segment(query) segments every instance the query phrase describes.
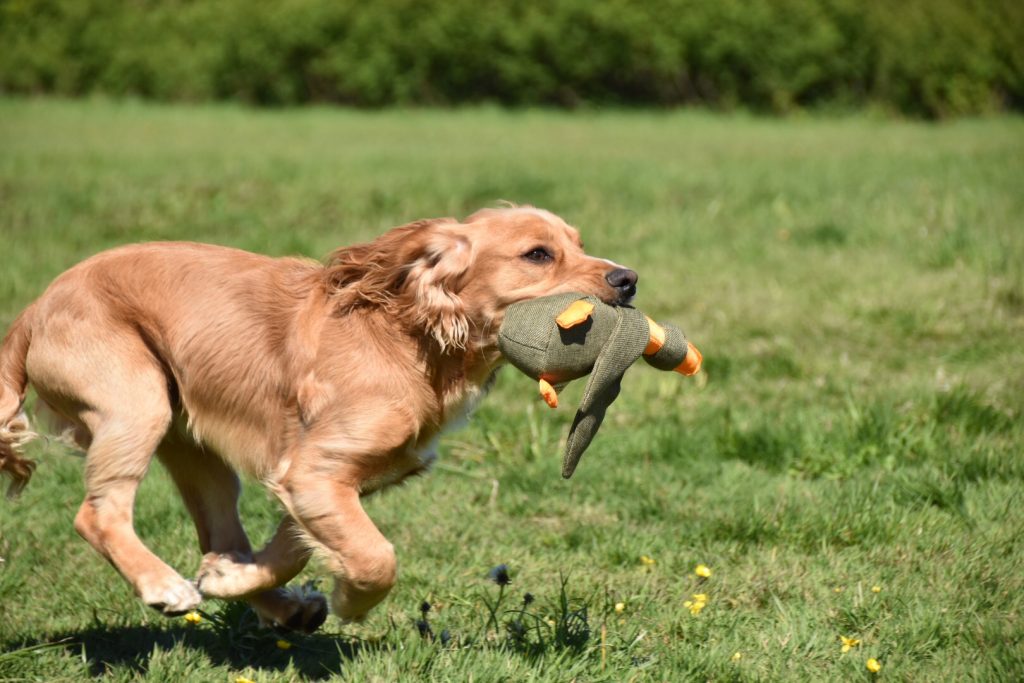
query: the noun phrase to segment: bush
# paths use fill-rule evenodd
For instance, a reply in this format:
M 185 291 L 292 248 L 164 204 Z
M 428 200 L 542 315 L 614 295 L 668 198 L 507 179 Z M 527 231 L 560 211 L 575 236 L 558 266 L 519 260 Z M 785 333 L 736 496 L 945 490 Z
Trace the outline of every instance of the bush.
M 77 95 L 95 92 L 170 100 L 234 99 L 264 105 L 333 102 L 370 106 L 491 101 L 514 105 L 535 104 L 704 105 L 784 112 L 804 107 L 879 105 L 912 115 L 945 116 L 1024 107 L 1024 11 L 1016 0 L 908 0 L 899 4 L 873 0 L 722 0 L 710 3 L 693 0 L 579 0 L 500 2 L 496 0 L 380 0 L 374 3 L 339 0 L 152 0 L 127 3 L 101 0 L 0 0 L 0 92 Z

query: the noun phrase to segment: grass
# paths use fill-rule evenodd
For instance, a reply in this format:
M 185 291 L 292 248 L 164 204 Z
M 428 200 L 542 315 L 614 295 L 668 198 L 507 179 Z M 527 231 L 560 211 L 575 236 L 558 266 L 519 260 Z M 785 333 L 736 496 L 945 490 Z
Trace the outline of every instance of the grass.
M 102 248 L 143 239 L 197 239 L 271 253 L 320 255 L 416 217 L 465 214 L 502 198 L 551 208 L 582 229 L 589 250 L 631 265 L 641 272 L 639 307 L 682 326 L 706 354 L 706 372 L 695 381 L 636 367 L 573 480 L 559 479 L 560 445 L 573 411 L 543 408 L 528 380 L 508 369 L 467 429 L 446 438 L 441 464 L 431 475 L 367 501 L 368 510 L 399 551 L 400 581 L 391 596 L 364 625 L 326 628 L 281 650 L 241 606 L 210 602 L 197 626 L 151 614 L 71 527 L 82 493 L 81 462 L 54 444 L 37 444 L 38 472 L 21 500 L 0 507 L 0 680 L 304 680 L 599 681 L 762 680 L 1019 680 L 1024 677 L 1024 352 L 1024 120 L 969 120 L 939 125 L 862 118 L 773 120 L 694 113 L 509 113 L 497 110 L 360 112 L 326 109 L 257 112 L 233 107 L 163 107 L 131 103 L 0 100 L 0 324 L 5 325 L 62 270 Z M 136 526 L 148 544 L 186 574 L 199 565 L 194 533 L 163 472 L 155 465 L 140 494 Z M 254 540 L 267 539 L 279 513 L 267 493 L 249 484 L 242 513 Z M 502 589 L 486 577 L 498 563 L 507 563 L 512 583 Z M 698 615 L 683 605 L 697 592 L 708 596 Z M 325 580 L 323 569 L 312 565 L 299 580 Z M 710 579 L 694 576 L 698 562 L 712 567 Z M 883 664 L 876 676 L 864 667 L 869 656 Z M 568 389 L 564 406 L 578 402 L 579 386 Z M 861 642 L 841 653 L 840 634 Z

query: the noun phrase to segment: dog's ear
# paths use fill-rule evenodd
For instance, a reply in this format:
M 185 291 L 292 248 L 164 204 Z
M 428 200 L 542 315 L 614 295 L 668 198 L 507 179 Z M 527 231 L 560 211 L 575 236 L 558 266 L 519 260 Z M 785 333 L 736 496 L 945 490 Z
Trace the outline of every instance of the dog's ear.
M 343 310 L 365 305 L 375 305 L 431 336 L 443 350 L 465 347 L 469 334 L 469 324 L 463 303 L 458 295 L 473 258 L 471 242 L 455 230 L 458 224 L 453 218 L 419 221 L 393 229 L 372 242 L 337 250 L 328 261 L 326 271 L 328 289 L 336 299 Z
M 469 336 L 469 323 L 463 302 L 458 294 L 472 262 L 473 256 L 471 245 L 468 239 L 443 226 L 437 226 L 426 234 L 421 248 L 417 250 L 417 258 L 408 270 L 404 289 L 409 301 L 409 312 L 414 322 L 436 340 L 442 351 L 452 348 L 465 349 Z

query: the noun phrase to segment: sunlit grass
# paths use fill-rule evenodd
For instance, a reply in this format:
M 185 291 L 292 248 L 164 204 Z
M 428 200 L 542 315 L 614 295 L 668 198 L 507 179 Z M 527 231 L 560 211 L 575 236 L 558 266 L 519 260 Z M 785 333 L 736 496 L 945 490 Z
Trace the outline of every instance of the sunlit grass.
M 319 255 L 417 217 L 465 214 L 501 199 L 545 205 L 581 228 L 589 251 L 631 265 L 642 274 L 637 306 L 684 329 L 705 354 L 706 372 L 691 380 L 635 367 L 573 480 L 559 478 L 560 446 L 582 388 L 571 385 L 556 412 L 538 402 L 530 382 L 508 369 L 467 429 L 445 439 L 440 466 L 431 475 L 367 501 L 368 510 L 399 551 L 400 578 L 393 595 L 361 626 L 343 627 L 332 621 L 310 638 L 263 632 L 241 606 L 207 602 L 196 623 L 159 617 L 140 604 L 117 574 L 74 533 L 71 522 L 82 495 L 81 463 L 55 444 L 37 443 L 38 472 L 20 502 L 0 504 L 0 679 L 75 680 L 104 674 L 111 680 L 306 680 L 332 676 L 353 680 L 859 680 L 891 677 L 918 680 L 1011 680 L 1023 678 L 1024 515 L 1021 511 L 1024 386 L 1024 123 L 1013 118 L 934 125 L 857 118 L 768 120 L 687 113 L 508 113 L 497 110 L 353 112 L 324 109 L 255 112 L 237 108 L 43 101 L 0 101 L 0 322 L 4 326 L 59 272 L 102 247 L 148 239 L 196 239 L 277 254 Z M 149 546 L 188 575 L 199 565 L 193 530 L 164 473 L 155 465 L 140 494 L 136 526 Z M 279 515 L 269 495 L 250 483 L 241 503 L 253 539 L 267 539 Z M 496 587 L 487 572 L 505 563 L 511 583 Z M 325 581 L 327 573 L 314 564 L 298 581 Z

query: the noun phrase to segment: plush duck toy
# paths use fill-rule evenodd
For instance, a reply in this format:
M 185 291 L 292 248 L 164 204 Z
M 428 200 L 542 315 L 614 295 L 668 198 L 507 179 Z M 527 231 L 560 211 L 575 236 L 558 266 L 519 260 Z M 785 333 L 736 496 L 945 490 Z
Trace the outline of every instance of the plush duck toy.
M 590 375 L 581 403 L 570 429 L 563 461 L 562 477 L 571 478 L 582 455 L 598 431 L 607 409 L 618 395 L 623 374 L 641 356 L 655 368 L 693 375 L 699 371 L 702 358 L 696 347 L 689 343 L 679 329 L 671 325 L 660 325 L 636 309 L 626 306 L 611 306 L 594 297 L 577 294 L 559 294 L 514 304 L 508 308 L 499 332 L 498 344 L 503 356 L 516 368 L 539 382 L 540 393 L 549 406 L 558 407 L 557 392 L 571 380 Z

